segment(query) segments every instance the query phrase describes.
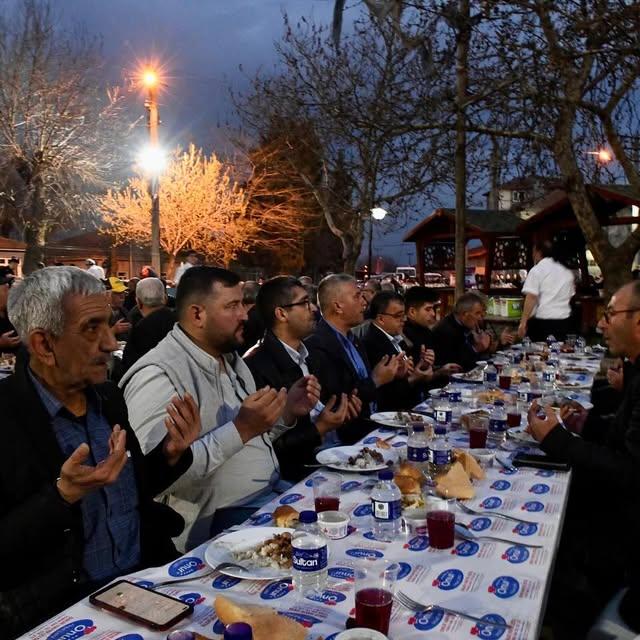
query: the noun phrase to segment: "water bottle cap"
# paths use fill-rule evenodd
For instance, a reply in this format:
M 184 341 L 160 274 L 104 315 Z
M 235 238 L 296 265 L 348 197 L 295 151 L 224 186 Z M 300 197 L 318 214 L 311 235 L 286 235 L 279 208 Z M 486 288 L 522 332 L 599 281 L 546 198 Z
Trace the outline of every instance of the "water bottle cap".
M 425 430 L 425 428 L 423 424 L 417 424 L 413 426 L 413 431 L 418 433 L 426 431 Z
M 500 400 L 495 400 L 494 402 L 494 406 L 496 406 L 500 407 L 504 406 L 504 401 Z
M 436 425 L 434 428 L 434 434 L 437 435 L 446 435 L 447 429 L 446 431 L 446 426 L 442 425 Z
M 238 622 L 227 625 L 224 632 L 224 640 L 252 640 L 253 637 L 252 628 L 249 624 L 242 622 Z
M 393 479 L 393 471 L 390 469 L 386 469 L 379 471 L 378 476 L 379 480 L 385 481 Z
M 299 513 L 299 522 L 302 524 L 312 524 L 317 522 L 317 513 L 312 510 L 306 510 Z
M 167 636 L 167 640 L 196 640 L 195 632 L 186 630 L 175 630 L 177 631 L 170 632 Z

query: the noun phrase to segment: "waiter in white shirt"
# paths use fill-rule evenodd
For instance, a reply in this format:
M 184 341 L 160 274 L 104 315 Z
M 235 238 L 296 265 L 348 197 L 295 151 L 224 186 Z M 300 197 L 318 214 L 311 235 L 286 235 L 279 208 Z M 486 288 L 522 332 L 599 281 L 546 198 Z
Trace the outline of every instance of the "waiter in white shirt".
M 558 340 L 563 341 L 570 329 L 571 300 L 575 293 L 575 279 L 572 271 L 552 257 L 553 247 L 550 241 L 537 242 L 533 249 L 534 266 L 529 272 L 523 286 L 522 291 L 525 296 L 524 308 L 518 331 L 520 337 L 527 335 L 533 341 L 543 341 L 551 334 Z

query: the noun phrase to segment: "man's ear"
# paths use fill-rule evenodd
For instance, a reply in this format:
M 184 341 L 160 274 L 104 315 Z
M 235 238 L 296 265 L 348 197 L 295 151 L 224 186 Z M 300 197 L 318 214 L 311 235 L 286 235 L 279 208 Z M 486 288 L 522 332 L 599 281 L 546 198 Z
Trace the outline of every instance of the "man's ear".
M 52 337 L 44 331 L 39 329 L 36 329 L 30 333 L 28 341 L 29 350 L 33 357 L 37 358 L 44 365 L 51 367 L 55 366 L 56 362 L 55 355 L 53 349 Z
M 206 312 L 204 307 L 200 305 L 194 304 L 190 304 L 187 310 L 187 319 L 197 327 L 200 328 L 204 325 L 206 318 Z
M 287 318 L 287 317 L 286 313 L 284 309 L 280 307 L 276 307 L 274 313 L 276 321 L 281 322 L 285 322 Z

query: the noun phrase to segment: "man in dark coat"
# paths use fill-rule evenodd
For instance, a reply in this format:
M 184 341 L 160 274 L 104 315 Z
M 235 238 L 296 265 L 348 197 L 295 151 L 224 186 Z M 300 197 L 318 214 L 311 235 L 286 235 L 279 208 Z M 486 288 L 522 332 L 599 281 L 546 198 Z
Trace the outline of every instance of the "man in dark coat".
M 191 445 L 201 429 L 196 405 L 190 397 L 174 398 L 166 419 L 167 436 L 145 457 L 128 422 L 126 406 L 119 390 L 106 380 L 110 352 L 118 347 L 109 326 L 110 310 L 101 281 L 75 267 L 51 267 L 34 272 L 10 293 L 9 315 L 31 355 L 10 377 L 0 382 L 0 408 L 5 435 L 0 468 L 0 558 L 3 568 L 0 578 L 0 626 L 4 638 L 14 638 L 121 574 L 168 561 L 178 555 L 171 539 L 182 531 L 183 520 L 169 508 L 152 499 L 176 480 L 192 463 Z

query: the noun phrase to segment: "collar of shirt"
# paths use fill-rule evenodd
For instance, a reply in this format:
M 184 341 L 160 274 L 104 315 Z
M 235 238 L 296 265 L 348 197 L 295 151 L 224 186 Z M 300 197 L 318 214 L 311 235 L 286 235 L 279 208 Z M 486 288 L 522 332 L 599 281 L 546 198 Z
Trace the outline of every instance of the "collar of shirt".
M 27 367 L 28 374 L 33 383 L 37 393 L 50 417 L 52 418 L 59 414 L 62 409 L 65 409 L 64 405 L 39 379 L 33 372 L 30 367 Z M 88 401 L 93 403 L 99 412 L 101 412 L 101 399 L 97 392 L 92 387 L 88 387 L 85 391 Z
M 374 326 L 385 335 L 388 339 L 394 346 L 398 352 L 402 351 L 400 344 L 403 338 L 402 336 L 393 336 L 389 334 L 377 324 L 374 322 Z
M 306 361 L 309 355 L 309 353 L 306 347 L 303 342 L 300 342 L 299 350 L 296 350 L 282 340 L 278 339 L 284 348 L 287 353 L 295 363 L 301 367 L 306 366 Z

